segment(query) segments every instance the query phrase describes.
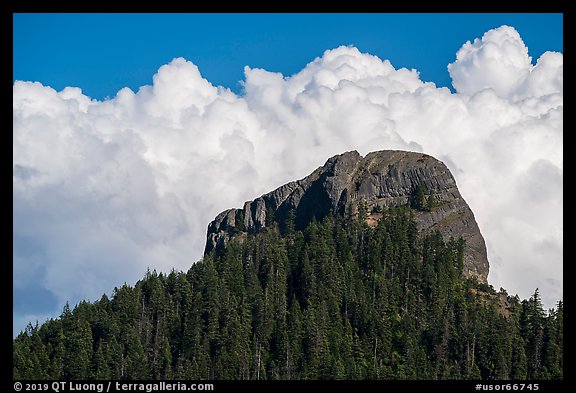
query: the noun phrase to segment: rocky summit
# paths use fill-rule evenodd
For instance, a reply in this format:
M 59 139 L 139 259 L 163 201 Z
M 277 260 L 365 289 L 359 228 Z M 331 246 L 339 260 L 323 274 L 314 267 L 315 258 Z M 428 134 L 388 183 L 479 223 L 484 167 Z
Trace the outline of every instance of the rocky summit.
M 367 210 L 366 220 L 368 225 L 375 226 L 382 215 L 381 208 L 406 205 L 414 207 L 414 214 L 420 233 L 425 234 L 438 229 L 445 239 L 462 237 L 466 242 L 464 257 L 464 275 L 474 276 L 481 282 L 487 282 L 489 267 L 485 242 L 470 208 L 460 194 L 453 176 L 444 163 L 429 155 L 413 152 L 388 150 L 373 152 L 363 157 L 356 151 L 347 152 L 333 157 L 307 177 L 284 185 L 254 200 L 245 203 L 243 209 L 230 209 L 221 213 L 209 224 L 205 253 L 220 252 L 231 238 L 261 231 L 276 222 L 283 222 L 293 209 L 297 229 L 304 228 L 314 216 L 318 221 L 328 214 L 358 214 L 360 207 Z

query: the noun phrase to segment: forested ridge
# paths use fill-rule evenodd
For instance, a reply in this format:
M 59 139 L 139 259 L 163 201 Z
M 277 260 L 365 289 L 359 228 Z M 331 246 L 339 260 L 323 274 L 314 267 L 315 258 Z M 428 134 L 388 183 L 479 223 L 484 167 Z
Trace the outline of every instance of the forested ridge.
M 13 345 L 13 378 L 18 379 L 484 379 L 563 379 L 563 304 L 559 301 L 555 309 L 544 311 L 537 288 L 530 299 L 522 300 L 462 275 L 464 240 L 443 238 L 437 231 L 423 237 L 417 230 L 412 208 L 398 207 L 376 212 L 379 221 L 368 226 L 365 209 L 347 218 L 330 214 L 320 221 L 313 220 L 302 232 L 294 228 L 294 214 L 259 233 L 238 235 L 219 256 L 212 252 L 185 272 L 158 273 L 149 271 L 135 286 L 125 284 L 94 303 L 82 302 L 72 309 L 65 307 L 60 317 L 28 328 L 17 336 Z

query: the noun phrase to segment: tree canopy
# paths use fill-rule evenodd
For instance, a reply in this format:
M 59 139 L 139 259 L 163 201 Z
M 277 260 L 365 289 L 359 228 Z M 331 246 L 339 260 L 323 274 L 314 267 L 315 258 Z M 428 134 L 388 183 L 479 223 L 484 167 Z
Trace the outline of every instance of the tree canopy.
M 133 286 L 125 284 L 94 303 L 82 302 L 71 309 L 66 306 L 59 318 L 28 328 L 17 336 L 13 345 L 13 377 L 19 379 L 407 379 L 563 379 L 563 306 L 561 301 L 555 309 L 545 312 L 537 289 L 528 301 L 462 276 L 464 242 L 460 239 L 445 239 L 437 232 L 423 237 L 418 234 L 411 208 L 402 207 L 382 210 L 382 218 L 373 229 L 362 219 L 329 215 L 320 222 L 314 220 L 301 232 L 292 225 L 276 226 L 229 243 L 222 255 L 210 254 L 184 272 L 159 273 L 150 271 Z M 423 193 L 417 193 L 417 203 L 423 203 Z

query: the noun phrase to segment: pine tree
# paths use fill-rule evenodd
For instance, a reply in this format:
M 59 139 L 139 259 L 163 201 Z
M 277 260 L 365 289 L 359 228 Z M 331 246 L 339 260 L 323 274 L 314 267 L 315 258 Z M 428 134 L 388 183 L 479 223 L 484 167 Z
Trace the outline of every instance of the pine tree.
M 93 345 L 92 335 L 90 326 L 87 321 L 78 319 L 72 322 L 73 326 L 66 334 L 65 345 L 65 351 L 63 360 L 64 364 L 64 379 L 85 379 L 89 378 L 90 374 Z
M 563 379 L 563 302 L 545 313 L 538 289 L 530 299 L 524 301 L 462 275 L 465 242 L 461 239 L 444 239 L 439 232 L 422 235 L 417 229 L 414 211 L 406 207 L 382 209 L 379 225 L 371 229 L 365 220 L 366 203 L 356 216 L 329 215 L 297 230 L 295 211 L 288 212 L 283 226 L 275 222 L 260 232 L 243 235 L 240 240 L 231 239 L 223 253 L 208 255 L 185 272 L 172 271 L 167 275 L 150 270 L 134 287 L 125 284 L 93 303 L 81 302 L 72 310 L 66 304 L 60 317 L 38 326 L 29 325 L 13 342 L 13 377 L 21 379 L 174 379 L 503 379 Z

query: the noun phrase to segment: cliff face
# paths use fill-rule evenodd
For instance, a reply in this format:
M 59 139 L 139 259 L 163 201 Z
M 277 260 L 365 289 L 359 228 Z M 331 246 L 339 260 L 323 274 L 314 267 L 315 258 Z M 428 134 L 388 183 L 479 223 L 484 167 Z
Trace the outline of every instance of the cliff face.
M 418 186 L 427 192 L 426 198 L 432 198 L 429 211 L 415 209 L 415 215 L 420 233 L 426 233 L 438 229 L 446 239 L 462 237 L 466 242 L 464 261 L 464 275 L 477 277 L 479 281 L 486 283 L 489 269 L 485 243 L 471 210 L 458 191 L 454 178 L 446 166 L 440 161 L 426 154 L 401 151 L 383 151 L 373 152 L 364 157 L 354 151 L 331 157 L 325 164 L 303 179 L 286 184 L 254 200 L 245 203 L 243 209 L 230 209 L 221 213 L 209 224 L 205 253 L 221 250 L 232 237 L 247 232 L 258 232 L 271 223 L 271 213 L 277 221 L 286 218 L 291 209 L 296 212 L 296 228 L 304 228 L 314 215 L 318 220 L 330 213 L 339 214 L 356 213 L 361 202 L 368 206 L 368 212 L 372 212 L 374 207 L 390 207 L 410 204 L 414 200 Z M 368 225 L 375 225 L 379 218 L 379 213 L 369 213 L 367 219 Z

